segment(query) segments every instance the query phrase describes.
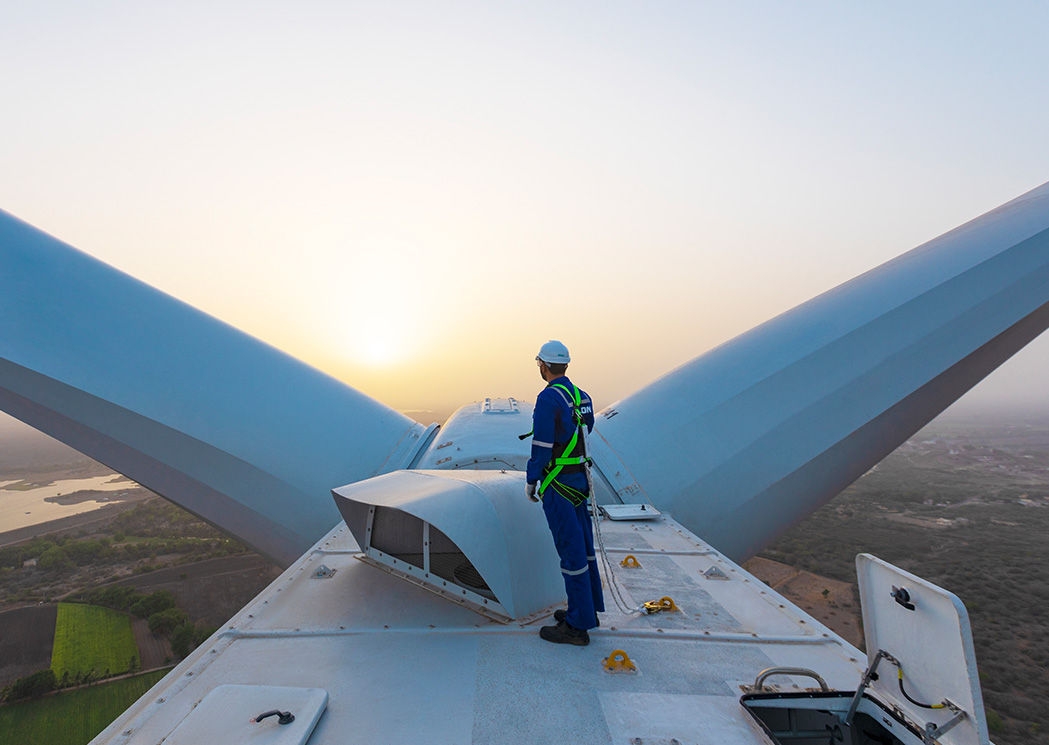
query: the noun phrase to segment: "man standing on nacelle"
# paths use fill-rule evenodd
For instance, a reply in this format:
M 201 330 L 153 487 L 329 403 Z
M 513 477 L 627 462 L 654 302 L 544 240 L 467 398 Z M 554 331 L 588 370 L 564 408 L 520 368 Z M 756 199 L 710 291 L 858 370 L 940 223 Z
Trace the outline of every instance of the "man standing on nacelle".
M 594 426 L 593 406 L 590 397 L 574 385 L 565 374 L 570 357 L 567 347 L 559 341 L 552 340 L 543 344 L 536 358 L 541 375 L 548 385 L 538 396 L 533 412 L 533 439 L 530 459 L 527 465 L 527 495 L 534 501 L 541 500 L 560 560 L 568 602 L 567 609 L 554 612 L 557 625 L 540 628 L 540 637 L 546 641 L 586 646 L 589 642 L 588 630 L 599 624 L 596 613 L 604 611 L 603 595 L 594 547 L 592 523 L 587 501 L 591 491 L 585 438 Z

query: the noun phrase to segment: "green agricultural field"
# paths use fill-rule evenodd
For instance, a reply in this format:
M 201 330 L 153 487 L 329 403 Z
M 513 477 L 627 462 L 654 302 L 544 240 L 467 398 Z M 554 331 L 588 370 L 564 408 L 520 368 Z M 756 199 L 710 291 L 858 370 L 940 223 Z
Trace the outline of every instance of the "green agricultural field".
M 126 672 L 138 663 L 138 652 L 131 626 L 131 618 L 125 614 L 104 607 L 70 603 L 59 603 L 54 642 L 52 653 L 51 667 L 60 686 L 74 682 L 90 673 L 96 678 Z
M 4 743 L 46 743 L 50 745 L 85 745 L 164 675 L 166 671 L 155 671 L 134 677 L 60 693 L 17 704 L 0 706 L 0 731 Z

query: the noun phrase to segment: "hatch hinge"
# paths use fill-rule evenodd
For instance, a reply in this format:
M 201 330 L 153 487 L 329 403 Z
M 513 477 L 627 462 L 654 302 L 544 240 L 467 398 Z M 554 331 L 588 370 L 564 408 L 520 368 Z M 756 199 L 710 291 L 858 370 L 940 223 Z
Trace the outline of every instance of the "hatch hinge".
M 847 726 L 851 727 L 853 718 L 865 691 L 876 677 L 876 670 L 881 660 L 885 658 L 894 663 L 897 662 L 894 657 L 884 650 L 879 650 L 871 664 L 866 671 L 854 695 L 844 721 Z
M 958 724 L 966 719 L 967 715 L 966 712 L 952 702 L 945 699 L 944 703 L 947 708 L 954 713 L 953 717 L 942 725 L 937 725 L 932 722 L 926 722 L 923 733 L 923 742 L 926 745 L 937 745 L 939 738 Z
M 942 736 L 967 718 L 967 713 L 958 706 L 949 700 L 944 699 L 941 705 L 931 706 L 921 705 L 927 708 L 947 708 L 955 715 L 941 726 L 931 722 L 926 722 L 922 731 L 922 740 L 924 745 L 938 745 Z M 877 668 L 882 659 L 886 659 L 902 671 L 900 661 L 884 650 L 879 650 L 870 666 L 865 673 L 857 690 L 854 695 L 844 721 L 845 725 L 851 727 L 853 718 L 865 691 L 873 680 L 877 679 Z M 901 691 L 908 700 L 912 700 L 903 692 L 901 679 Z

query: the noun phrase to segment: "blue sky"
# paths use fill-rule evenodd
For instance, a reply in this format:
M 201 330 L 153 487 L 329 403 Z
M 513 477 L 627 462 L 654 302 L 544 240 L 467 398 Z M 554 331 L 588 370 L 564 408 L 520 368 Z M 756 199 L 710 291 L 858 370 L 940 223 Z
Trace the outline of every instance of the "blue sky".
M 702 2 L 496 3 L 39 2 L 6 9 L 0 31 L 0 207 L 84 250 L 293 354 L 400 409 L 443 408 L 491 394 L 535 395 L 534 350 L 548 337 L 564 338 L 577 358 L 572 370 L 603 406 L 714 345 L 1048 180 L 1049 5 L 1042 3 L 706 3 Z M 1041 338 L 973 392 L 971 399 L 1046 401 L 1049 342 Z

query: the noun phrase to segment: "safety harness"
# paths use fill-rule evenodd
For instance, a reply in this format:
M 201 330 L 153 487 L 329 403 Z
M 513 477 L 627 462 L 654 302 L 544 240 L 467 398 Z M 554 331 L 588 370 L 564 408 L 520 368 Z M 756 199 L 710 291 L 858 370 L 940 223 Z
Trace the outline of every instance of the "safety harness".
M 573 383 L 571 392 L 565 385 L 558 383 L 551 386 L 560 389 L 565 393 L 572 408 L 572 416 L 575 427 L 570 439 L 558 455 L 556 444 L 554 448 L 554 456 L 544 469 L 544 476 L 537 489 L 537 494 L 541 499 L 549 486 L 576 507 L 584 503 L 588 494 L 556 480 L 561 473 L 578 472 L 584 470 L 590 461 L 586 454 L 585 441 L 583 434 L 584 421 L 581 411 L 581 392 Z

